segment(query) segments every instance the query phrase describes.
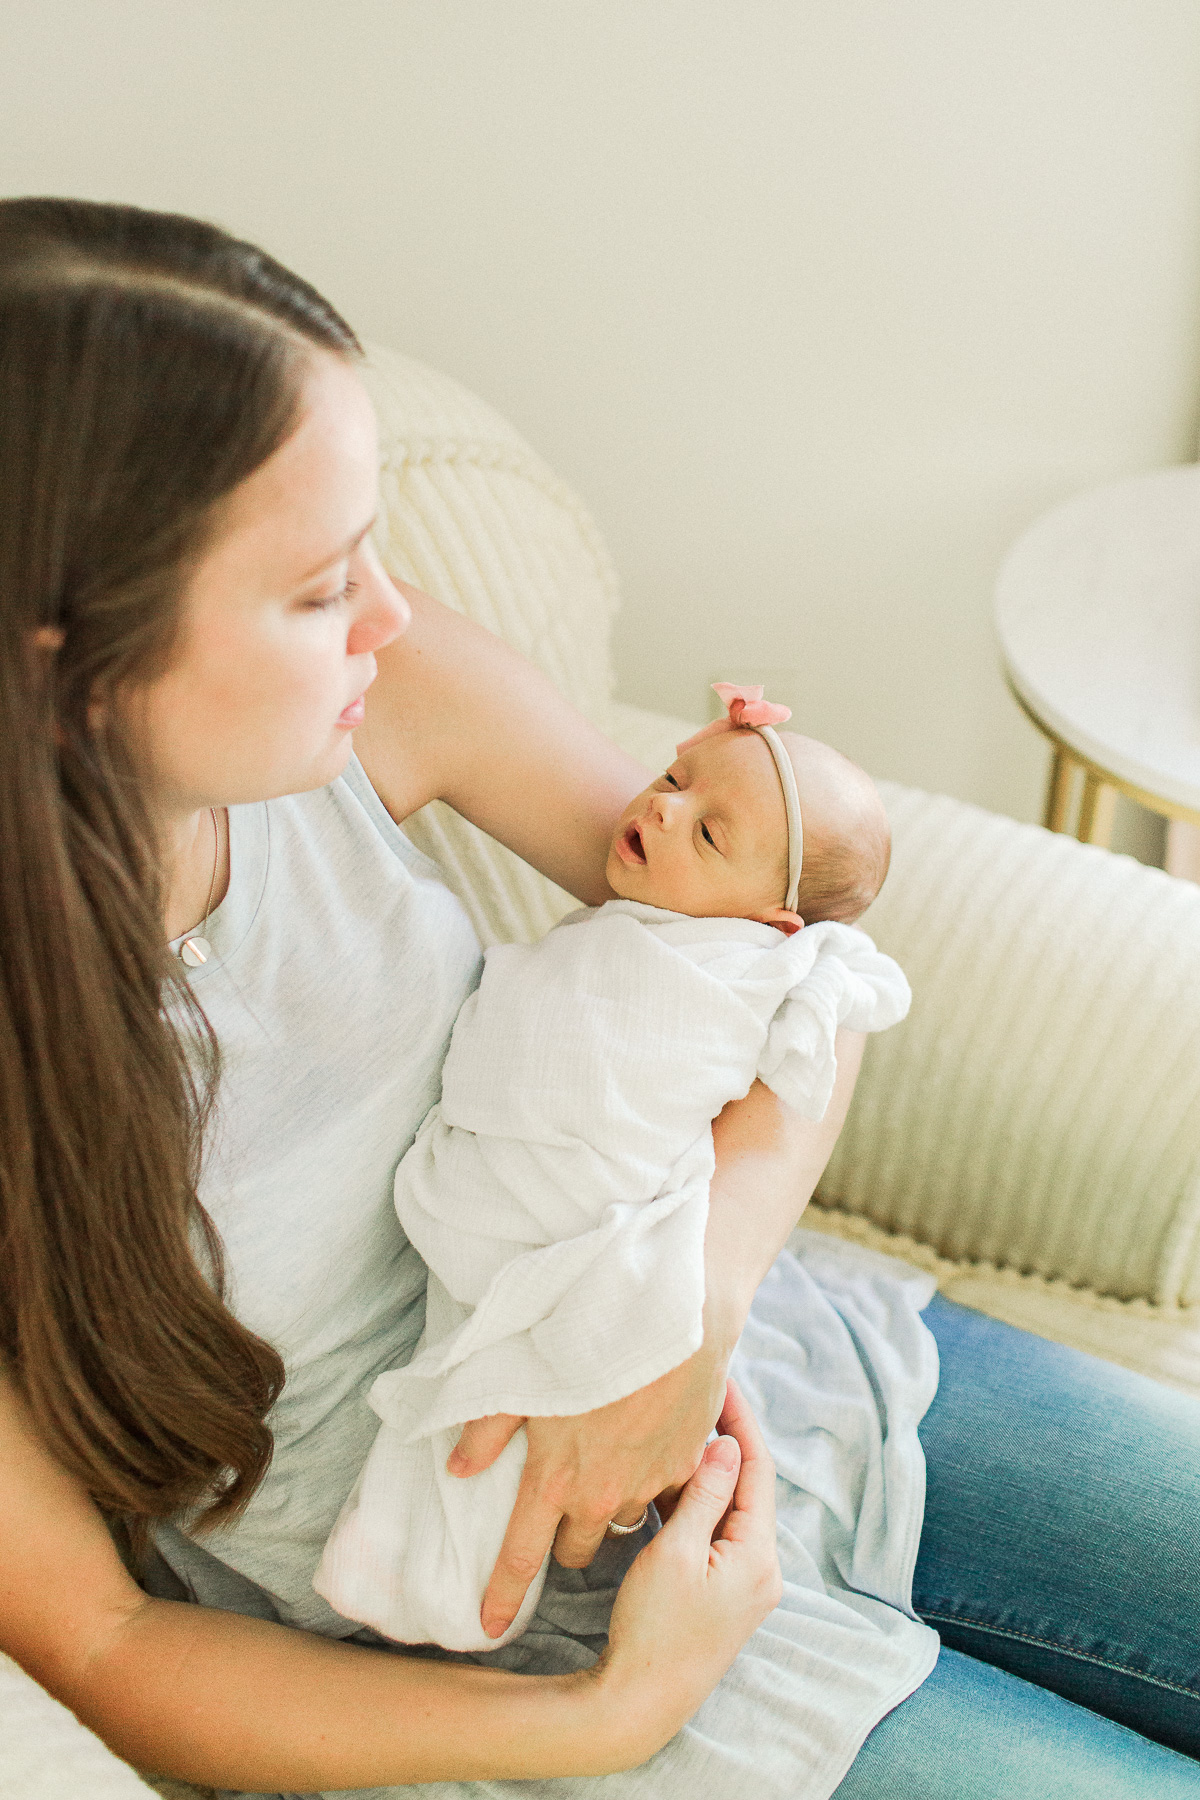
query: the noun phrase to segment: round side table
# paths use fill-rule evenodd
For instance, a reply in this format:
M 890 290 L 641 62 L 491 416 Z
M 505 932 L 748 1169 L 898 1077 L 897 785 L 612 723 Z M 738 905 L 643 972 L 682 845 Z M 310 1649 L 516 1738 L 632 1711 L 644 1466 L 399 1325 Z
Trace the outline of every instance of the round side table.
M 1200 465 L 1187 465 L 1113 483 L 1069 500 L 1042 517 L 1013 545 L 998 575 L 995 615 L 1006 676 L 1016 700 L 1053 747 L 1043 823 L 1055 832 L 1072 829 L 1081 841 L 1108 844 L 1117 791 L 1170 820 L 1168 868 L 1200 879 Z

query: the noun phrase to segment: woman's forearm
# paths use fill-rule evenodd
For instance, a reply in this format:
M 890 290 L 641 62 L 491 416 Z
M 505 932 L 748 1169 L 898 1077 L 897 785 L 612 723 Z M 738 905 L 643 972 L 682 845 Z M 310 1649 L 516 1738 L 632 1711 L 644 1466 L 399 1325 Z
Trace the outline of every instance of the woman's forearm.
M 55 1692 L 122 1757 L 159 1774 L 236 1789 L 303 1791 L 455 1780 L 600 1774 L 641 1761 L 671 1734 L 676 1721 L 639 1743 L 623 1723 L 620 1697 L 608 1689 L 603 1668 L 557 1677 L 533 1677 L 361 1648 L 246 1617 L 182 1603 L 148 1600 L 136 1608 L 87 1667 L 52 1682 Z
M 807 1205 L 828 1162 L 847 1113 L 862 1058 L 865 1035 L 843 1030 L 836 1035 L 837 1080 L 825 1117 L 815 1124 L 790 1110 L 761 1082 L 756 1082 L 746 1097 L 727 1106 L 712 1125 L 717 1166 L 711 1185 L 705 1248 L 707 1294 L 706 1330 L 733 1344 L 742 1327 L 755 1291 Z

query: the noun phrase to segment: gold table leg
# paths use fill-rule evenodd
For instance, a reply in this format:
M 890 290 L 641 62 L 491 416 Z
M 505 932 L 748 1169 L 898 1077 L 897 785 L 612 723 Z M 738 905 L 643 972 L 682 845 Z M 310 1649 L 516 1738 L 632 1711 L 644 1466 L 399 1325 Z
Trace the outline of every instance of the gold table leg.
M 1146 790 L 1110 772 L 1069 747 L 1025 699 L 1010 676 L 1008 685 L 1012 696 L 1031 723 L 1051 743 L 1052 755 L 1043 814 L 1043 826 L 1055 832 L 1069 832 L 1076 773 L 1083 773 L 1083 790 L 1074 835 L 1081 841 L 1107 847 L 1111 841 L 1117 794 L 1123 794 L 1136 804 L 1170 821 L 1173 846 L 1168 863 L 1169 873 L 1185 860 L 1185 843 L 1187 868 L 1179 867 L 1178 872 L 1200 881 L 1200 808 L 1188 807 Z
M 1053 748 L 1053 752 L 1044 810 L 1043 823 L 1046 828 L 1054 832 L 1065 832 L 1076 766 L 1062 747 L 1056 744 Z
M 1116 792 L 1090 770 L 1085 770 L 1084 783 L 1076 834 L 1080 842 L 1107 846 L 1111 839 Z

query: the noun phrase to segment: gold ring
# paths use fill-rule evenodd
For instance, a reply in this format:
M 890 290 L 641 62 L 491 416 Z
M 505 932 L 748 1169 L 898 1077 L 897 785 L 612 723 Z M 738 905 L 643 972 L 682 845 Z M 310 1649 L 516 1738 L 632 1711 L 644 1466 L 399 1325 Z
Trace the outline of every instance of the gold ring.
M 649 1504 L 647 1504 L 640 1518 L 634 1524 L 622 1525 L 610 1520 L 606 1528 L 606 1535 L 617 1537 L 635 1534 L 643 1528 L 647 1522 L 649 1510 Z

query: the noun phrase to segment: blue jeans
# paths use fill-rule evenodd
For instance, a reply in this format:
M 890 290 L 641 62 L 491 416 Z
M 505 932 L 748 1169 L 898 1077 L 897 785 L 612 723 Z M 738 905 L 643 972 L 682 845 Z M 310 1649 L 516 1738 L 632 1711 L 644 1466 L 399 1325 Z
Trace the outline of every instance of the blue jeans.
M 938 1341 L 942 1372 L 937 1396 L 920 1429 L 928 1467 L 927 1506 L 914 1582 L 914 1608 L 940 1633 L 944 1647 L 932 1676 L 874 1729 L 836 1793 L 840 1800 L 1200 1800 L 1200 1696 L 1200 1402 L 1119 1368 L 1027 1334 L 937 1296 L 923 1315 Z

